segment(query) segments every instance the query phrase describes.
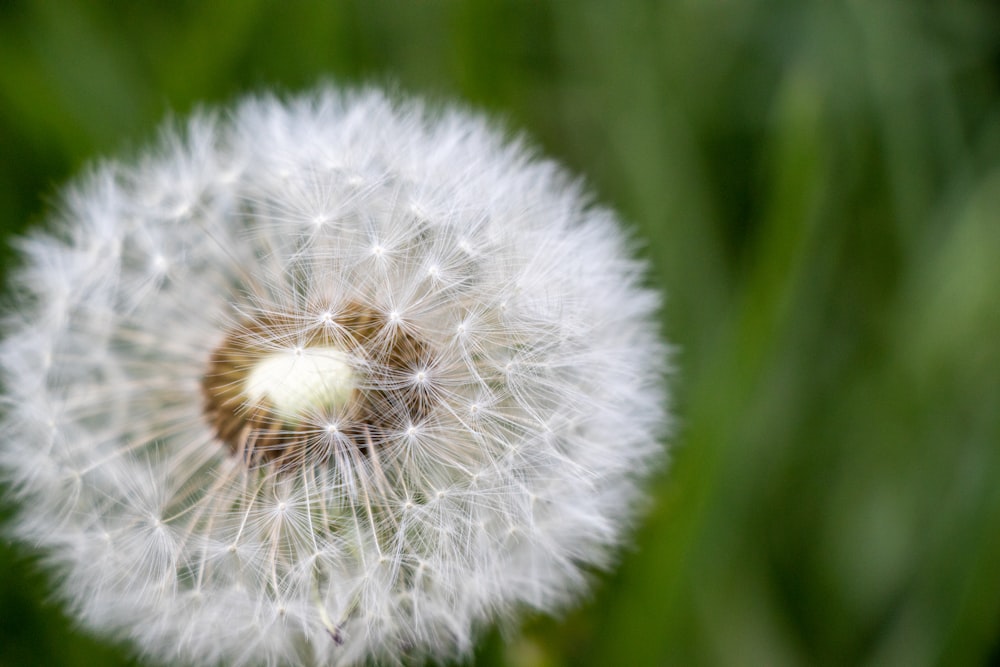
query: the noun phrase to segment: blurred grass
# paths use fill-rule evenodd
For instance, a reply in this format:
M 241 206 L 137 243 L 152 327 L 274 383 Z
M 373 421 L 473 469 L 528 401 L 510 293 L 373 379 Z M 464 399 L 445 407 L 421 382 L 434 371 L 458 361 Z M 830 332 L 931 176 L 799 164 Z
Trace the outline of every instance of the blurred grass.
M 489 635 L 475 659 L 480 665 L 1000 665 L 1000 143 L 1000 16 L 984 2 L 729 0 L 642 2 L 324 2 L 246 0 L 170 3 L 0 2 L 0 224 L 7 235 L 41 221 L 57 188 L 89 161 L 141 146 L 163 117 L 264 87 L 296 91 L 325 78 L 347 84 L 372 80 L 436 98 L 457 98 L 501 116 L 589 180 L 599 195 L 633 223 L 658 284 L 668 290 L 664 329 L 679 348 L 674 386 L 679 423 L 670 470 L 656 477 L 654 502 L 619 570 L 597 577 L 594 595 L 562 620 L 532 619 L 521 632 Z M 0 665 L 132 665 L 127 652 L 77 634 L 46 597 L 45 580 L 23 549 L 0 548 Z

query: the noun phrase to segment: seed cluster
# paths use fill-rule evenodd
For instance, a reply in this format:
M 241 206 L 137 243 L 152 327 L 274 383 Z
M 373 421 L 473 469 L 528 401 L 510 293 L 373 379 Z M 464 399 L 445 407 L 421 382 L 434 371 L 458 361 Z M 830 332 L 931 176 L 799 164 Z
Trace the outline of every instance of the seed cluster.
M 105 162 L 68 191 L 54 230 L 24 241 L 25 266 L 10 277 L 18 299 L 0 345 L 1 414 L 0 470 L 21 508 L 15 531 L 59 570 L 59 589 L 84 626 L 130 639 L 154 661 L 233 666 L 402 664 L 469 656 L 479 628 L 526 610 L 556 612 L 578 597 L 594 568 L 609 566 L 643 499 L 641 481 L 663 452 L 657 438 L 665 429 L 665 351 L 655 327 L 658 295 L 643 287 L 643 264 L 633 260 L 615 214 L 594 206 L 577 181 L 471 113 L 363 91 L 323 90 L 296 98 L 250 97 L 224 113 L 197 115 L 180 133 L 172 129 L 135 164 Z
M 390 318 L 352 302 L 339 313 L 325 312 L 313 328 L 305 327 L 294 316 L 264 313 L 232 329 L 210 358 L 202 383 L 205 416 L 229 451 L 252 467 L 271 465 L 283 470 L 331 460 L 337 448 L 349 447 L 364 457 L 389 440 L 401 424 L 423 424 L 432 412 L 431 397 L 424 383 L 411 381 L 433 362 L 429 347 L 409 333 L 391 325 Z M 244 391 L 249 373 L 264 357 L 276 351 L 300 351 L 322 347 L 345 350 L 358 379 L 345 405 L 313 405 L 311 411 L 293 418 L 279 413 L 267 398 L 251 402 Z

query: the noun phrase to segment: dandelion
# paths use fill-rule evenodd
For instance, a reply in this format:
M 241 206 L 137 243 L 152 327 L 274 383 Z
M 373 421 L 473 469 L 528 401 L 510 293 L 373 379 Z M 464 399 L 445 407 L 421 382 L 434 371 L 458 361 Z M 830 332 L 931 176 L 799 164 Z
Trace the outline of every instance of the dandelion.
M 202 114 L 171 130 L 134 165 L 103 163 L 68 191 L 50 230 L 23 241 L 24 265 L 13 278 L 17 294 L 0 352 L 5 408 L 1 464 L 21 511 L 12 526 L 19 538 L 40 548 L 60 576 L 58 590 L 86 627 L 131 639 L 141 652 L 160 662 L 239 665 L 390 663 L 465 656 L 481 626 L 524 610 L 557 611 L 585 589 L 588 570 L 607 565 L 642 497 L 640 483 L 657 457 L 664 423 L 663 349 L 652 321 L 658 298 L 641 286 L 643 266 L 632 259 L 614 214 L 590 205 L 580 186 L 553 163 L 534 158 L 519 142 L 508 142 L 478 115 L 390 100 L 374 90 L 345 94 L 327 89 L 287 101 L 265 96 L 244 100 L 227 114 Z

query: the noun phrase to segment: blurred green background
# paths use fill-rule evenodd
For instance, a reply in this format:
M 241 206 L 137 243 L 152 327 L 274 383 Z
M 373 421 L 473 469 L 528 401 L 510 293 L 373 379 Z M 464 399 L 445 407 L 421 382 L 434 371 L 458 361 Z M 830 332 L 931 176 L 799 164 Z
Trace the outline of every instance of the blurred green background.
M 667 291 L 664 330 L 678 348 L 673 384 L 678 421 L 670 468 L 653 480 L 654 502 L 617 570 L 596 577 L 593 595 L 562 619 L 528 618 L 523 626 L 485 636 L 474 661 L 479 665 L 1000 665 L 1000 15 L 985 3 L 906 0 L 683 0 L 656 2 L 320 2 L 244 0 L 197 2 L 0 2 L 0 224 L 6 237 L 43 222 L 59 186 L 95 158 L 133 150 L 150 139 L 162 118 L 264 88 L 295 92 L 321 81 L 382 83 L 438 99 L 455 98 L 499 116 L 589 181 L 600 200 L 622 211 L 654 268 L 650 280 Z M 0 666 L 139 665 L 124 648 L 82 636 L 48 599 L 48 581 L 29 552 L 6 544 L 0 546 Z M 6 268 L 14 256 L 5 246 L 0 258 Z

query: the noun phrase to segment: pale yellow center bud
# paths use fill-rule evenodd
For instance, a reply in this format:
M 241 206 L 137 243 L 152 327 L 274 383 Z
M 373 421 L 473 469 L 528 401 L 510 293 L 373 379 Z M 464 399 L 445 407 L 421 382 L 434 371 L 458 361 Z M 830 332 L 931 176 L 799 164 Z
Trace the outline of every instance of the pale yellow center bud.
M 311 412 L 341 408 L 350 401 L 354 387 L 354 377 L 348 355 L 334 347 L 306 347 L 293 350 L 273 352 L 262 357 L 252 368 L 246 378 L 242 392 L 250 403 L 268 403 L 276 415 L 286 420 L 293 420 Z

